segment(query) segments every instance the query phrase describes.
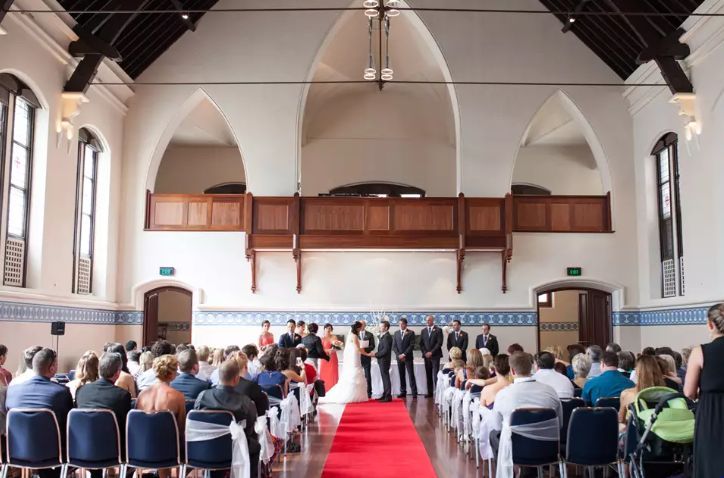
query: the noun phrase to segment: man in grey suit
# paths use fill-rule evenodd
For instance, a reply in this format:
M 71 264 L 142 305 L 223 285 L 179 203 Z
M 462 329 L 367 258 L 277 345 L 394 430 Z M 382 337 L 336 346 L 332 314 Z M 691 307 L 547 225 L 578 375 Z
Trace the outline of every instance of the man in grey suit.
M 427 326 L 422 330 L 421 335 L 420 348 L 422 352 L 424 360 L 427 384 L 427 391 L 426 398 L 432 397 L 437 380 L 437 376 L 442 356 L 443 337 L 441 329 L 434 324 L 434 316 L 429 315 L 425 318 Z
M 383 396 L 377 400 L 383 402 L 388 402 L 392 401 L 391 392 L 390 367 L 391 367 L 391 357 L 393 345 L 393 340 L 389 332 L 390 325 L 388 321 L 380 321 L 380 332 L 377 352 L 372 353 L 377 359 L 383 386 Z
M 393 340 L 393 350 L 397 358 L 400 381 L 400 393 L 397 398 L 406 398 L 406 372 L 409 379 L 413 398 L 417 398 L 417 386 L 414 372 L 413 351 L 415 343 L 415 335 L 414 331 L 407 329 L 407 319 L 403 317 L 399 320 L 400 331 L 395 332 Z

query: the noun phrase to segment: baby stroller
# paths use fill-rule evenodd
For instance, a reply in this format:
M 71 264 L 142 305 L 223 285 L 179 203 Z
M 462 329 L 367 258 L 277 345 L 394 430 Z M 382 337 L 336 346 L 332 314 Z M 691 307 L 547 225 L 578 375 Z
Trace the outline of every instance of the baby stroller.
M 625 443 L 625 449 L 629 459 L 632 478 L 642 478 L 656 476 L 656 470 L 665 470 L 664 476 L 672 476 L 671 467 L 679 468 L 685 476 L 689 476 L 692 456 L 695 425 L 695 419 L 692 402 L 679 392 L 666 387 L 652 387 L 641 391 L 629 408 L 630 412 Z

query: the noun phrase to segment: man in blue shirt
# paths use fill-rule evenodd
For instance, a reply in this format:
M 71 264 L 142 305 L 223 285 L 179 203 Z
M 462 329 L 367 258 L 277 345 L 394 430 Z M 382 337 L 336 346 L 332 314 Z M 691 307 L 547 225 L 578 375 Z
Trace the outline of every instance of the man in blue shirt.
M 195 350 L 191 349 L 186 349 L 177 354 L 180 372 L 178 376 L 170 383 L 171 387 L 183 393 L 185 399 L 195 401 L 198 396 L 201 392 L 210 388 L 210 383 L 206 381 L 198 379 L 195 376 L 199 369 L 199 362 Z
M 582 393 L 582 397 L 589 405 L 594 405 L 599 398 L 612 397 L 620 397 L 622 391 L 635 386 L 633 382 L 618 371 L 618 367 L 619 363 L 617 354 L 613 352 L 604 352 L 603 356 L 601 372 L 599 376 L 591 378 L 585 383 Z

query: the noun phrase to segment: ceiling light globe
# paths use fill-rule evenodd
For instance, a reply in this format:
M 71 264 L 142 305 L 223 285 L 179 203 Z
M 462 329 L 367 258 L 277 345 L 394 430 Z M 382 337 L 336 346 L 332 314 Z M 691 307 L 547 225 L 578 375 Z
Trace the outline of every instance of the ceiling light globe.
M 377 0 L 365 0 L 363 3 L 363 7 L 369 9 L 373 9 L 379 7 L 379 1 Z
M 392 18 L 396 17 L 400 15 L 400 11 L 396 9 L 393 8 L 386 11 L 386 16 L 390 18 Z
M 378 16 L 379 15 L 379 11 L 376 9 L 368 9 L 364 12 L 366 16 L 370 18 L 374 18 Z
M 382 69 L 381 72 L 382 75 L 393 75 L 394 72 L 392 68 L 387 67 L 387 68 Z
M 396 8 L 400 7 L 400 0 L 387 0 L 385 4 L 386 7 L 391 8 Z
M 368 81 L 375 80 L 376 76 L 374 73 L 365 73 L 363 78 Z
M 393 75 L 391 74 L 382 74 L 381 77 L 382 80 L 385 81 L 390 81 L 393 79 Z

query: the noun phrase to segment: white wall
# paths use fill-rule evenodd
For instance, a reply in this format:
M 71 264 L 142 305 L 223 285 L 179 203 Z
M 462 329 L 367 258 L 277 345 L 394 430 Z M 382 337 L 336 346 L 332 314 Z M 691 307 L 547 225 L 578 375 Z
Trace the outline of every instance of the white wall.
M 205 189 L 218 184 L 228 182 L 245 182 L 242 158 L 237 147 L 185 146 L 170 146 L 164 153 L 155 184 L 154 193 L 202 194 Z
M 604 195 L 600 174 L 596 167 L 595 160 L 588 146 L 539 146 L 521 147 L 515 165 L 513 176 L 513 183 L 517 184 L 522 183 L 532 184 L 546 188 L 554 195 Z

